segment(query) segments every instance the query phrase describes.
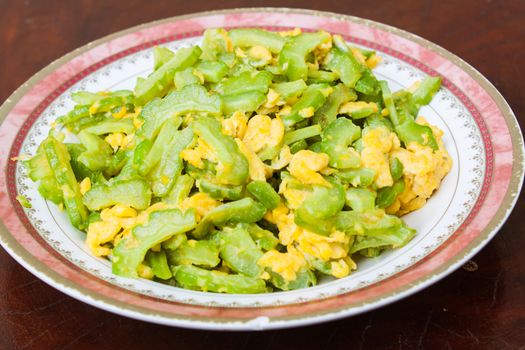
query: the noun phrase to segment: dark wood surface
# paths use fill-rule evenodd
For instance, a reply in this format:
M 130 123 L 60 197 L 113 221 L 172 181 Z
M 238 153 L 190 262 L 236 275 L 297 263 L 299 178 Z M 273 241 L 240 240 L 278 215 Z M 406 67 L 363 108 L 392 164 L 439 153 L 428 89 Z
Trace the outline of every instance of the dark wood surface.
M 0 249 L 0 349 L 182 349 L 368 349 L 381 348 L 404 349 L 506 349 L 525 348 L 525 229 L 523 223 L 525 203 L 521 196 L 512 215 L 496 237 L 485 249 L 473 258 L 475 269 L 463 267 L 440 282 L 413 296 L 389 306 L 355 317 L 310 327 L 278 331 L 253 333 L 237 333 L 198 331 L 164 327 L 132 320 L 101 311 L 64 295 L 35 278 Z M 359 1 L 327 0 L 321 1 L 304 0 L 300 1 L 268 1 L 263 5 L 312 8 L 354 15 L 379 21 L 413 32 L 442 46 L 471 63 L 497 87 L 511 105 L 521 124 L 525 126 L 525 1 L 490 1 L 486 0 L 454 1 Z M 263 4 L 255 1 L 142 1 L 136 0 L 88 1 L 0 0 L 0 102 L 29 77 L 55 59 L 83 44 L 116 31 L 138 24 L 161 18 L 211 9 L 255 6 Z

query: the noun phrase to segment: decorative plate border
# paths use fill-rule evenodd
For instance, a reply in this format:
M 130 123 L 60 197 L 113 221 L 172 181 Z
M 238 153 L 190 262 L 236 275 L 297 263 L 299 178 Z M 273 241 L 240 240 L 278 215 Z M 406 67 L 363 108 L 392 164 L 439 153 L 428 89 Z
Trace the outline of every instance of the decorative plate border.
M 484 145 L 480 137 L 481 133 L 472 116 L 476 110 L 467 111 L 464 104 L 446 88 L 442 88 L 435 98 L 450 102 L 450 109 L 455 111 L 454 115 L 464 120 L 464 126 L 471 130 L 469 137 L 475 141 L 472 150 L 473 158 L 477 160 L 477 165 L 472 169 L 466 171 L 475 173 L 473 180 L 475 188 L 469 192 L 470 198 L 463 203 L 463 211 L 457 215 L 456 221 L 448 226 L 447 231 L 440 235 L 430 244 L 424 247 L 424 253 L 412 253 L 408 262 L 396 265 L 394 269 L 386 273 L 375 272 L 370 279 L 361 282 L 356 286 L 349 287 L 344 285 L 322 292 L 314 288 L 307 297 L 298 295 L 291 299 L 280 299 L 256 303 L 248 303 L 244 304 L 234 300 L 229 302 L 200 301 L 192 297 L 179 296 L 175 289 L 171 294 L 162 289 L 157 291 L 151 286 L 145 288 L 125 280 L 118 278 L 98 269 L 89 267 L 87 261 L 77 257 L 70 251 L 63 247 L 63 240 L 53 239 L 54 235 L 43 223 L 38 212 L 34 209 L 22 209 L 28 217 L 31 224 L 45 241 L 70 262 L 97 277 L 110 283 L 137 293 L 161 299 L 195 305 L 231 307 L 256 307 L 268 305 L 282 305 L 306 302 L 335 296 L 362 288 L 392 276 L 416 263 L 436 249 L 456 231 L 470 213 L 480 193 L 485 171 Z M 43 111 L 29 128 L 27 136 L 21 133 L 17 135 L 17 140 L 21 139 L 21 150 L 12 148 L 11 154 L 33 154 L 38 146 L 37 137 L 46 135 L 45 129 L 57 118 L 57 107 L 63 107 L 66 102 L 71 102 L 69 95 L 73 92 L 86 89 L 87 84 L 97 82 L 102 77 L 108 77 L 112 71 L 122 71 L 125 63 L 135 63 L 138 59 L 152 57 L 151 50 L 142 50 L 109 62 L 84 78 L 80 77 L 84 74 L 80 73 L 64 84 L 72 86 L 48 105 L 42 106 Z M 396 51 L 395 56 L 382 54 L 388 49 L 379 45 L 374 45 L 373 49 L 377 50 L 383 58 L 382 65 L 393 65 L 397 71 L 407 71 L 410 77 L 421 80 L 425 75 L 430 73 L 428 67 L 423 67 L 424 71 L 404 61 L 409 59 Z M 24 167 L 17 163 L 15 177 L 17 181 L 17 190 L 11 192 L 11 200 L 18 193 L 30 199 L 28 189 L 35 186 L 27 177 L 27 173 Z M 170 48 L 175 49 L 199 42 L 202 33 L 192 33 L 184 36 L 187 40 L 181 43 L 176 41 L 164 43 Z M 345 36 L 346 41 L 363 45 L 362 41 L 350 36 Z M 281 27 L 272 27 L 271 30 L 283 30 L 288 29 Z M 25 122 L 31 125 L 31 119 Z M 147 47 L 152 43 L 146 43 Z M 278 293 L 273 293 L 278 297 Z
M 223 26 L 225 21 L 235 22 L 239 25 L 250 23 L 285 22 L 300 26 L 321 27 L 332 32 L 346 32 L 351 29 L 362 35 L 369 34 L 379 41 L 391 46 L 388 41 L 394 40 L 403 46 L 403 51 L 422 59 L 438 70 L 454 70 L 453 80 L 469 91 L 488 123 L 495 150 L 494 165 L 497 170 L 487 193 L 491 200 L 480 203 L 478 217 L 465 220 L 466 229 L 446 242 L 422 261 L 392 278 L 362 289 L 359 293 L 350 293 L 316 302 L 282 307 L 247 310 L 204 308 L 173 303 L 172 305 L 127 293 L 118 301 L 110 297 L 111 291 L 102 283 L 83 279 L 51 253 L 39 251 L 46 246 L 44 242 L 28 238 L 18 218 L 11 215 L 12 209 L 8 203 L 0 208 L 3 222 L 16 237 L 3 228 L 0 233 L 0 241 L 6 250 L 25 267 L 40 278 L 75 298 L 116 313 L 152 322 L 198 328 L 223 329 L 275 328 L 301 325 L 324 321 L 354 314 L 375 308 L 413 293 L 445 276 L 478 251 L 493 237 L 511 211 L 520 191 L 523 179 L 523 141 L 518 124 L 509 107 L 494 87 L 476 71 L 462 60 L 436 45 L 407 32 L 378 23 L 353 17 L 312 11 L 273 8 L 269 9 L 243 9 L 211 12 L 178 17 L 133 28 L 102 39 L 79 49 L 47 67 L 31 79 L 12 95 L 0 109 L 0 118 L 8 117 L 0 130 L 0 137 L 5 142 L 0 149 L 1 163 L 5 167 L 7 159 L 6 149 L 20 125 L 20 118 L 28 114 L 27 103 L 36 100 L 40 88 L 55 84 L 44 77 L 52 72 L 56 80 L 71 75 L 71 69 L 84 65 L 80 57 L 93 58 L 126 46 L 125 41 L 140 33 L 145 37 L 159 35 L 153 31 L 172 29 Z M 0 178 L 0 197 L 6 200 L 5 178 Z M 101 44 L 111 41 L 111 46 Z M 510 135 L 512 143 L 507 142 Z

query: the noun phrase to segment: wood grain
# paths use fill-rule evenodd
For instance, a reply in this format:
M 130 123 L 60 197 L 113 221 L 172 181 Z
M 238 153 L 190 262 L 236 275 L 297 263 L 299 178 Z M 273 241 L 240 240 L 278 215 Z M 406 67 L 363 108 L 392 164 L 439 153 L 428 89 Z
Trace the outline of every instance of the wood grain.
M 460 269 L 435 285 L 409 298 L 378 310 L 356 317 L 305 328 L 259 333 L 223 333 L 177 329 L 143 323 L 104 312 L 74 300 L 37 280 L 0 249 L 0 349 L 139 349 L 143 348 L 210 349 L 372 349 L 377 348 L 400 349 L 506 349 L 523 348 L 525 340 L 525 230 L 522 219 L 525 214 L 525 203 L 522 195 L 511 217 L 493 241 L 474 258 L 478 269 Z M 523 126 L 525 122 L 525 4 L 524 0 L 508 1 L 428 1 L 409 0 L 372 2 L 366 1 L 303 1 L 265 1 L 266 6 L 302 7 L 343 13 L 376 20 L 413 32 L 442 46 L 468 61 L 490 80 L 506 98 Z M 23 82 L 54 59 L 94 39 L 137 24 L 176 15 L 212 9 L 258 6 L 258 1 L 154 1 L 126 0 L 32 1 L 0 0 L 0 101 L 4 100 Z

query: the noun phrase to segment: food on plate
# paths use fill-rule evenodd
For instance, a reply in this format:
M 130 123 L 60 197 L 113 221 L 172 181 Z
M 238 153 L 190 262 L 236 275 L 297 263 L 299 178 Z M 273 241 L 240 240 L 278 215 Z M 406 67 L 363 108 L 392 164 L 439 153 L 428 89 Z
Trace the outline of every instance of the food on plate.
M 321 275 L 343 278 L 356 269 L 355 256 L 375 257 L 385 250 L 405 246 L 417 232 L 404 223 L 401 216 L 422 207 L 440 185 L 453 163 L 442 141 L 443 132 L 419 115 L 420 108 L 429 103 L 441 85 L 440 77 L 427 77 L 410 88 L 392 93 L 386 81 L 378 80 L 371 70 L 382 60 L 375 52 L 348 45 L 340 36 L 320 32 L 273 32 L 257 29 L 210 29 L 205 31 L 201 45 L 181 48 L 175 52 L 165 47 L 153 48 L 154 71 L 146 77 L 138 78 L 134 91 L 73 92 L 74 109 L 57 120 L 33 157 L 23 161 L 29 177 L 37 183 L 42 197 L 64 208 L 72 225 L 86 233 L 86 245 L 93 255 L 111 260 L 114 274 L 133 278 L 142 277 L 193 290 L 230 293 L 257 293 L 304 288 L 315 284 Z

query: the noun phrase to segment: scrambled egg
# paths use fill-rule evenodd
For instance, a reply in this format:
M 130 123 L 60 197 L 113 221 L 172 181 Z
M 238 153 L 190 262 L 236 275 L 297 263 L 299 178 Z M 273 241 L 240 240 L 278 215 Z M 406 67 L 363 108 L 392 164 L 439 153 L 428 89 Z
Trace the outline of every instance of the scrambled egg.
M 303 229 L 301 233 L 296 240 L 300 249 L 304 252 L 324 261 L 328 261 L 331 259 L 340 259 L 347 256 L 349 239 L 343 232 L 335 231 L 329 236 L 323 236 Z
M 87 233 L 86 243 L 95 256 L 106 256 L 111 253 L 111 249 L 102 245 L 114 241 L 117 235 L 122 230 L 129 231 L 136 223 L 137 213 L 135 209 L 122 205 L 118 204 L 113 207 L 102 210 L 100 214 L 101 220 L 90 224 Z
M 91 188 L 91 181 L 89 177 L 86 177 L 81 181 L 79 185 L 80 189 L 80 193 L 83 195 L 88 192 Z
M 389 153 L 400 148 L 400 142 L 396 134 L 390 131 L 385 127 L 379 127 L 366 131 L 362 137 L 363 147 L 361 155 L 362 166 L 376 171 L 375 185 L 379 188 L 393 185 L 393 179 L 390 172 L 389 157 Z
M 266 214 L 265 219 L 275 224 L 279 230 L 279 237 L 280 243 L 286 246 L 288 251 L 287 253 L 280 253 L 276 251 L 267 252 L 258 262 L 262 267 L 269 267 L 275 272 L 279 273 L 286 280 L 290 281 L 296 279 L 296 273 L 306 266 L 306 261 L 305 254 L 312 256 L 330 264 L 331 274 L 335 277 L 340 278 L 348 275 L 350 271 L 356 268 L 356 264 L 348 257 L 346 256 L 349 248 L 349 237 L 342 232 L 336 231 L 329 236 L 324 236 L 311 232 L 296 225 L 294 221 L 294 214 L 289 210 L 287 206 L 281 203 L 279 207 Z
M 131 143 L 134 137 L 134 135 L 133 134 L 127 135 L 123 133 L 110 133 L 112 134 L 108 134 L 105 138 L 105 141 L 112 147 L 115 152 L 120 148 L 121 149 L 126 149 Z
M 199 192 L 195 194 L 190 197 L 186 198 L 180 203 L 179 208 L 184 211 L 191 208 L 195 209 L 196 213 L 197 221 L 198 221 L 207 214 L 207 213 L 221 204 L 220 202 L 210 197 L 208 194 Z
M 256 153 L 268 147 L 276 147 L 282 143 L 284 136 L 284 125 L 280 118 L 271 118 L 266 115 L 256 115 L 248 121 L 247 129 L 244 136 L 243 141 L 252 151 Z
M 429 125 L 423 117 L 419 117 L 416 121 L 420 124 L 427 125 L 431 127 L 439 149 L 434 152 L 430 147 L 421 145 L 415 142 L 411 143 L 404 148 L 400 148 L 391 153 L 391 157 L 396 157 L 403 165 L 404 169 L 403 173 L 405 182 L 405 190 L 389 208 L 387 208 L 387 212 L 402 215 L 421 208 L 436 189 L 438 189 L 443 178 L 450 170 L 452 166 L 452 160 L 444 146 L 442 141 L 443 131 L 434 126 Z
M 290 36 L 297 36 L 301 34 L 302 32 L 303 31 L 299 28 L 297 27 L 292 30 L 286 31 L 282 31 L 278 32 L 281 36 L 285 37 Z
M 357 101 L 355 102 L 348 102 L 344 104 L 340 107 L 339 112 L 341 114 L 347 114 L 351 115 L 351 114 L 364 108 L 371 108 L 374 112 L 378 112 L 378 107 L 376 103 L 372 102 Z
M 252 58 L 257 60 L 264 64 L 267 64 L 271 62 L 273 57 L 271 53 L 267 48 L 263 46 L 258 45 L 250 48 L 248 52 L 248 55 Z
M 283 245 L 287 246 L 291 244 L 294 240 L 300 234 L 301 228 L 295 224 L 294 219 L 294 215 L 289 210 L 287 206 L 280 202 L 280 205 L 276 208 L 271 211 L 267 212 L 264 218 L 270 222 L 274 223 L 278 227 L 279 231 L 279 240 Z
M 263 268 L 268 267 L 273 271 L 281 276 L 288 281 L 292 281 L 296 279 L 297 273 L 303 269 L 306 265 L 306 261 L 303 255 L 297 249 L 292 246 L 287 246 L 287 253 L 281 253 L 276 250 L 271 250 L 267 252 L 258 260 L 258 264 Z
M 243 139 L 247 128 L 248 118 L 243 112 L 237 111 L 229 118 L 222 120 L 222 133 L 233 137 Z
M 244 142 L 237 138 L 235 140 L 241 152 L 246 158 L 248 160 L 249 170 L 249 175 L 252 180 L 266 181 L 267 177 L 271 176 L 272 170 L 263 163 L 262 160 L 258 157 L 256 153 L 251 150 L 248 146 L 246 146 Z
M 330 183 L 324 179 L 322 175 L 318 173 L 328 167 L 329 156 L 323 153 L 318 153 L 308 150 L 301 150 L 293 155 L 293 156 L 288 167 L 289 172 L 292 175 L 304 184 L 315 184 L 330 187 Z
M 188 148 L 183 150 L 180 154 L 181 158 L 189 163 L 194 166 L 202 169 L 204 166 L 203 159 L 211 161 L 217 163 L 217 158 L 215 154 L 209 145 L 200 137 L 197 142 L 197 146 L 194 148 Z

